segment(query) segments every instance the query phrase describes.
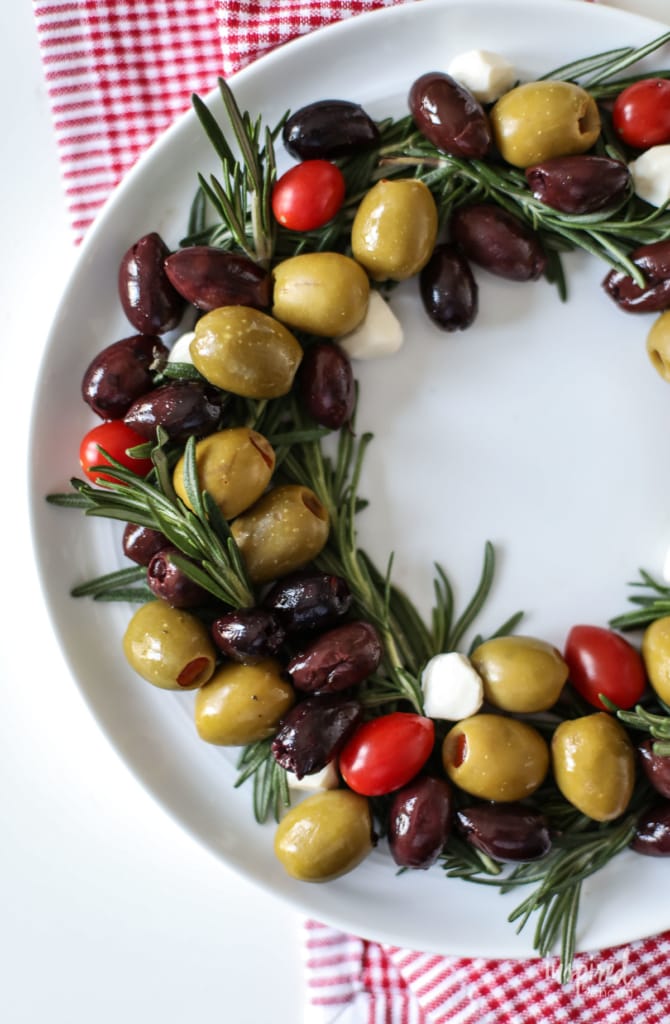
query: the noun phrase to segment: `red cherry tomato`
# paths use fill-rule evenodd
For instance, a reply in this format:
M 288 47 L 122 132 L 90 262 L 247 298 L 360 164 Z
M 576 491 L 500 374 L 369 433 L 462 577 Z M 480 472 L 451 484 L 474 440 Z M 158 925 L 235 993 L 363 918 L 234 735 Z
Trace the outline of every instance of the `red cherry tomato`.
M 569 677 L 573 686 L 586 701 L 601 711 L 605 706 L 598 696 L 602 694 L 619 707 L 625 709 L 633 707 L 640 699 L 646 687 L 646 675 L 641 655 L 620 635 L 602 627 L 583 625 L 572 627 L 567 639 L 564 657 L 570 671 Z
M 119 420 L 102 423 L 90 430 L 83 438 L 80 446 L 79 455 L 81 467 L 90 480 L 95 483 L 101 480 L 120 482 L 111 475 L 102 472 L 92 471 L 91 467 L 110 464 L 99 450 L 98 445 L 102 448 L 113 458 L 138 476 L 143 477 L 149 473 L 153 465 L 150 459 L 135 459 L 127 454 L 127 449 L 146 443 L 146 439 Z
M 670 80 L 655 78 L 651 78 L 634 83 L 622 91 L 615 100 L 612 112 L 612 119 L 614 128 L 619 137 L 627 144 L 633 147 L 642 149 L 657 145 L 670 143 Z
M 325 160 L 316 159 L 305 161 L 295 166 L 281 176 L 275 185 L 272 196 L 272 208 L 275 218 L 282 226 L 295 231 L 308 231 L 322 226 L 333 218 L 343 203 L 346 188 L 345 179 L 337 166 Z
M 343 779 L 350 788 L 361 795 L 376 796 L 389 793 L 402 787 L 417 775 L 430 755 L 434 741 L 434 725 L 431 719 L 412 713 L 394 712 L 362 724 L 346 743 L 340 755 L 339 766 Z

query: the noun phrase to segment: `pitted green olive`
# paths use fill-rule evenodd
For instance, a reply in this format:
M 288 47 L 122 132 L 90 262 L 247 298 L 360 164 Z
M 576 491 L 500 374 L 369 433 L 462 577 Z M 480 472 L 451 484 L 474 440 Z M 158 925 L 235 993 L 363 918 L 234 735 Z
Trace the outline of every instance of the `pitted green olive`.
M 246 512 L 232 523 L 231 531 L 239 547 L 252 583 L 261 583 L 276 579 L 304 566 L 316 558 L 327 542 L 330 524 L 328 512 L 311 489 L 300 485 L 286 485 L 272 489 Z
M 256 399 L 271 399 L 285 395 L 290 389 L 302 358 L 302 348 L 288 329 L 272 317 L 254 308 L 242 306 L 225 306 L 209 312 L 198 321 L 195 327 L 195 335 L 190 345 L 190 353 L 196 368 L 210 383 L 233 394 Z
M 291 809 L 281 821 L 275 835 L 274 846 L 275 854 L 289 875 L 301 881 L 324 882 L 337 878 L 355 868 L 371 851 L 373 846 L 371 812 L 366 798 L 347 790 L 329 790 L 309 797 Z
M 548 80 L 522 84 L 501 97 L 492 109 L 490 117 L 496 144 L 504 159 L 515 166 L 525 168 L 553 158 L 583 153 L 594 145 L 600 133 L 600 116 L 596 102 L 585 90 L 573 83 Z
M 650 685 L 665 704 L 670 704 L 670 615 L 656 620 L 648 626 L 643 636 L 641 651 Z
M 554 705 L 568 676 L 568 666 L 556 649 L 544 641 L 525 636 L 504 636 L 484 642 L 471 654 L 471 660 L 484 682 L 484 697 L 493 705 L 503 710 L 520 713 L 532 713 L 547 710 Z
M 208 436 L 197 443 L 195 450 L 196 466 L 200 488 L 209 492 L 226 519 L 231 519 L 250 507 L 262 494 L 270 481 L 275 465 L 275 454 L 268 441 L 260 434 L 246 427 L 227 429 Z M 184 484 L 185 460 L 183 456 L 177 462 L 173 475 L 173 485 L 176 493 L 188 507 L 192 508 Z
M 654 322 L 648 334 L 646 345 L 648 354 L 653 366 L 664 379 L 670 382 L 670 310 L 661 313 Z
M 466 792 L 481 799 L 505 802 L 520 800 L 532 794 L 542 783 L 547 773 L 549 764 L 549 751 L 544 739 L 534 727 L 520 721 L 495 714 L 481 713 L 458 722 L 447 734 L 442 745 L 442 758 L 445 771 L 452 782 Z
M 353 331 L 362 321 L 366 313 L 369 296 L 369 280 L 361 266 L 349 257 L 338 253 L 326 252 L 303 253 L 285 260 L 274 268 L 273 316 L 294 328 L 324 337 L 337 337 Z
M 552 740 L 552 766 L 556 783 L 565 798 L 586 816 L 600 822 L 613 820 L 624 812 L 631 798 L 635 779 L 635 756 L 633 747 L 622 725 L 608 713 L 597 712 L 580 718 L 563 722 L 556 728 Z
M 209 682 L 198 691 L 195 701 L 195 722 L 199 736 L 208 743 L 226 746 L 238 746 L 266 739 L 276 732 L 281 718 L 295 703 L 295 690 L 283 677 L 281 667 L 274 659 L 267 659 L 254 664 L 229 663 L 220 668 Z
M 436 204 L 428 187 L 418 179 L 379 180 L 366 194 L 357 210 L 352 227 L 352 249 L 355 258 L 376 281 L 393 280 L 402 281 L 417 273 L 426 265 L 434 250 L 438 227 L 438 216 Z
M 160 688 L 172 690 L 193 689 L 207 682 L 214 672 L 216 658 L 214 646 L 205 627 L 200 620 L 187 612 L 172 607 L 161 599 L 143 604 L 133 615 L 126 629 L 123 640 L 123 648 L 126 658 L 133 669 L 147 681 Z

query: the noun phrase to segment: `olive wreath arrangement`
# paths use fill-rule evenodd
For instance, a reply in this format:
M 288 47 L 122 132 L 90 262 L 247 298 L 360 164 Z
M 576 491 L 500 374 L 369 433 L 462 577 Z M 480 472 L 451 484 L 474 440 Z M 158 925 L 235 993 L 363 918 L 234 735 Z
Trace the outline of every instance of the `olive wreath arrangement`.
M 356 519 L 367 503 L 359 493 L 361 467 L 372 436 L 355 434 L 356 387 L 351 364 L 362 319 L 396 281 L 417 275 L 426 314 L 446 331 L 466 328 L 477 315 L 477 294 L 470 261 L 518 281 L 544 275 L 568 295 L 561 254 L 582 248 L 610 265 L 605 287 L 622 308 L 648 310 L 670 307 L 670 213 L 637 197 L 626 165 L 634 154 L 612 127 L 612 101 L 636 82 L 670 80 L 670 70 L 621 78 L 623 72 L 670 41 L 670 32 L 641 48 L 624 47 L 556 68 L 531 85 L 564 91 L 570 104 L 581 103 L 579 148 L 550 160 L 518 155 L 500 125 L 492 157 L 491 126 L 525 86 L 510 87 L 494 105 L 481 104 L 451 76 L 430 72 L 411 86 L 409 117 L 376 123 L 356 104 L 328 100 L 287 115 L 271 130 L 240 111 L 228 85 L 219 81 L 232 141 L 199 97 L 193 105 L 221 163 L 220 177 L 200 177 L 186 236 L 172 254 L 157 234 L 146 235 L 127 251 L 118 274 L 124 311 L 139 334 L 104 348 L 84 373 L 83 397 L 104 422 L 83 439 L 81 458 L 88 481 L 74 478 L 71 492 L 48 496 L 50 503 L 125 522 L 123 550 L 135 565 L 74 587 L 73 596 L 138 603 L 123 641 L 128 662 L 147 681 L 169 690 L 194 689 L 197 731 L 206 742 L 241 747 L 237 785 L 252 779 L 254 814 L 279 821 L 275 851 L 290 874 L 308 881 L 329 880 L 356 866 L 383 835 L 402 871 L 438 864 L 445 874 L 505 891 L 531 887 L 509 919 L 520 928 L 535 919 L 534 947 L 541 956 L 560 946 L 563 981 L 570 979 L 582 882 L 627 847 L 655 855 L 670 854 L 670 590 L 643 571 L 632 599 L 636 610 L 569 638 L 565 656 L 541 641 L 515 634 L 523 613 L 514 614 L 490 637 L 475 636 L 466 655 L 458 652 L 491 590 L 496 558 L 488 542 L 476 591 L 458 615 L 448 574 L 437 565 L 429 624 L 392 579 L 393 557 L 382 572 L 357 545 Z M 480 687 L 478 701 L 466 713 L 429 712 L 428 682 L 450 657 L 450 686 Z M 310 197 L 326 195 L 326 211 L 307 211 L 276 171 L 274 145 L 280 134 L 302 175 L 316 173 Z M 612 777 L 603 803 L 582 797 L 562 757 L 582 745 L 590 751 L 590 769 Z M 411 222 L 398 244 L 376 249 L 371 227 L 386 216 Z M 336 782 L 291 807 L 291 785 L 334 768 Z M 196 326 L 169 350 L 158 336 L 181 325 L 188 305 Z M 474 762 L 480 749 L 494 752 L 503 778 L 492 780 Z M 616 632 L 645 627 L 642 654 Z M 509 749 L 521 754 L 531 769 L 500 768 Z M 586 650 L 604 670 L 594 678 L 582 657 Z M 299 831 L 310 834 L 311 860 L 299 849 Z M 617 690 L 607 693 L 607 666 L 616 665 Z

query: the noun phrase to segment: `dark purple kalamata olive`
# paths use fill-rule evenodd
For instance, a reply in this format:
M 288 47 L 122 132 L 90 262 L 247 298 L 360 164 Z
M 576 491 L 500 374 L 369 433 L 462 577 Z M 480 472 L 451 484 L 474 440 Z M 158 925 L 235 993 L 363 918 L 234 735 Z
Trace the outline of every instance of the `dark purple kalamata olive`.
M 379 141 L 379 133 L 377 127 L 361 106 L 352 102 L 340 100 L 322 100 L 302 107 L 290 116 L 283 127 L 282 141 L 290 154 L 301 160 L 320 158 L 332 159 L 372 147 Z
M 374 625 L 363 621 L 355 621 L 335 628 L 325 633 L 291 660 L 287 669 L 296 688 L 306 692 L 336 692 L 358 684 L 374 672 L 380 663 L 383 651 L 381 641 Z
M 441 72 L 429 72 L 419 77 L 412 85 L 409 95 L 409 108 L 415 123 L 420 132 L 439 149 L 454 156 L 470 159 L 484 157 L 489 149 L 492 136 L 488 118 L 481 105 L 467 89 L 450 76 Z
M 418 869 L 427 869 L 435 862 L 446 843 L 450 833 L 452 817 L 452 789 L 445 780 L 426 776 L 414 780 L 394 795 L 389 814 L 388 836 L 390 851 L 394 860 L 399 866 Z
M 173 287 L 187 300 L 201 310 L 208 311 L 227 305 L 242 305 L 260 309 L 268 308 L 271 301 L 272 279 L 270 273 L 244 255 L 208 246 L 193 246 L 176 251 L 165 259 L 165 272 Z
M 211 629 L 213 639 L 218 648 L 229 658 L 238 662 L 251 662 L 274 656 L 280 651 L 285 639 L 285 630 L 276 617 L 270 611 L 258 608 L 232 611 L 221 616 L 213 622 Z
M 312 345 L 306 350 L 300 367 L 298 384 L 301 403 L 310 416 L 319 424 L 333 430 L 337 430 L 349 422 L 353 414 L 356 394 L 354 377 L 350 361 L 345 352 L 333 342 L 323 342 Z
M 522 221 L 507 211 L 492 204 L 474 204 L 458 208 L 452 218 L 450 228 L 453 241 L 457 243 L 467 258 L 495 275 L 514 281 L 535 280 L 543 274 L 546 266 L 546 258 L 538 238 Z
M 122 545 L 124 554 L 139 565 L 147 566 L 155 554 L 169 546 L 169 541 L 160 531 L 128 522 L 123 532 Z
M 172 554 L 179 554 L 176 548 L 169 546 L 157 552 L 152 558 L 147 567 L 147 583 L 153 594 L 175 608 L 183 609 L 195 607 L 204 603 L 208 600 L 208 592 L 188 577 L 182 568 L 178 567 L 172 559 Z
M 654 745 L 657 741 L 649 737 L 639 745 L 638 750 L 643 770 L 649 782 L 656 791 L 670 800 L 670 755 L 663 755 L 654 753 Z
M 324 574 L 296 573 L 282 579 L 269 590 L 264 599 L 263 604 L 277 615 L 287 631 L 293 633 L 327 628 L 348 612 L 352 602 L 352 595 L 345 579 L 336 575 Z
M 620 161 L 592 155 L 575 155 L 554 158 L 526 169 L 525 176 L 534 197 L 550 207 L 569 214 L 588 214 L 617 204 L 625 198 L 631 178 L 630 172 L 625 164 Z
M 639 247 L 630 254 L 630 259 L 642 272 L 647 282 L 646 287 L 641 287 L 629 276 L 620 271 L 612 270 L 605 278 L 603 286 L 608 294 L 623 310 L 631 312 L 660 312 L 670 307 L 670 240 L 664 240 Z
M 134 401 L 153 387 L 153 375 L 162 369 L 168 356 L 168 349 L 157 336 L 141 334 L 126 338 L 109 345 L 96 355 L 86 370 L 82 382 L 82 397 L 95 413 L 103 419 L 121 419 Z
M 664 801 L 657 804 L 643 813 L 638 820 L 634 837 L 630 845 L 635 852 L 649 856 L 660 857 L 670 856 L 670 802 Z
M 139 331 L 149 334 L 161 334 L 173 329 L 180 323 L 185 307 L 185 300 L 173 287 L 166 274 L 164 263 L 169 254 L 169 249 L 159 235 L 154 232 L 144 236 L 132 245 L 123 256 L 118 272 L 118 287 L 121 304 L 130 323 Z
M 420 292 L 423 305 L 430 319 L 440 328 L 447 331 L 463 330 L 470 326 L 475 319 L 478 309 L 478 288 L 470 267 L 465 257 L 452 244 L 441 244 L 436 247 L 430 259 L 420 274 Z
M 295 706 L 285 715 L 271 748 L 274 758 L 281 767 L 294 773 L 299 779 L 322 770 L 339 752 L 362 719 L 363 707 L 358 701 L 337 695 L 323 695 L 308 698 Z
M 540 813 L 521 804 L 509 803 L 472 806 L 458 811 L 455 818 L 460 832 L 471 845 L 497 860 L 507 862 L 523 862 L 536 860 L 547 854 L 551 846 L 551 839 L 547 819 Z
M 219 426 L 224 395 L 220 390 L 196 381 L 170 381 L 138 398 L 129 408 L 124 418 L 125 423 L 147 440 L 155 440 L 158 426 L 162 427 L 171 439 L 178 442 L 185 442 L 191 435 L 202 437 L 213 432 Z

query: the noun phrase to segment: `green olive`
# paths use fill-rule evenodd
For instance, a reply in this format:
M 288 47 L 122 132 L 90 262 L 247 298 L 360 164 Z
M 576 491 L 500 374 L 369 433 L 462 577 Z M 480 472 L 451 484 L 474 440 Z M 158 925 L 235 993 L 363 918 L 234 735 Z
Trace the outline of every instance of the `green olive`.
M 635 758 L 634 749 L 622 725 L 608 713 L 597 712 L 580 718 L 562 722 L 555 730 L 552 740 L 552 764 L 555 781 L 564 797 L 586 816 L 600 822 L 611 821 L 624 812 L 631 798 L 635 779 Z
M 199 619 L 185 611 L 173 608 L 163 601 L 155 600 L 142 605 L 133 615 L 124 634 L 123 643 L 124 653 L 131 667 L 147 681 L 160 688 L 172 690 L 193 689 L 207 682 L 214 672 L 216 659 L 215 650 L 206 628 Z
M 301 881 L 324 882 L 337 878 L 355 868 L 371 851 L 373 846 L 371 812 L 366 798 L 347 790 L 329 790 L 309 797 L 291 809 L 277 827 L 274 843 L 275 854 L 289 875 Z
M 583 153 L 594 145 L 600 133 L 600 116 L 596 102 L 585 90 L 573 83 L 549 80 L 522 84 L 501 97 L 492 109 L 490 116 L 495 142 L 504 159 L 515 166 L 525 168 L 552 158 Z
M 556 649 L 544 641 L 525 636 L 504 636 L 487 641 L 477 647 L 471 656 L 472 663 L 483 679 L 485 699 L 491 704 L 503 710 L 520 713 L 532 713 L 547 710 L 555 704 L 568 677 L 568 666 Z
M 437 207 L 429 189 L 422 181 L 415 179 L 380 180 L 367 193 L 358 207 L 352 226 L 352 248 L 355 259 L 364 267 L 375 281 L 393 280 L 402 281 L 416 274 L 426 265 L 434 250 L 438 227 Z
M 514 719 L 495 714 L 482 713 L 467 718 L 452 727 L 445 737 L 442 748 L 442 758 L 445 771 L 452 782 L 467 793 L 485 800 L 508 802 L 520 800 L 532 794 L 542 783 L 547 773 L 549 764 L 549 751 L 544 739 L 534 727 Z
M 362 267 L 348 256 L 327 251 L 302 254 L 286 259 L 274 268 L 273 315 L 291 327 L 320 336 L 336 337 L 349 333 L 361 323 L 367 310 L 370 286 L 368 277 Z
M 281 718 L 295 703 L 295 690 L 283 677 L 280 664 L 273 659 L 266 659 L 254 664 L 229 663 L 220 668 L 209 682 L 197 692 L 195 702 L 195 722 L 199 736 L 209 743 L 226 746 L 240 746 L 266 739 L 276 733 Z
M 656 620 L 646 628 L 642 642 L 641 651 L 650 685 L 664 703 L 670 704 L 670 615 Z
M 260 433 L 245 427 L 239 427 L 216 432 L 197 442 L 195 450 L 196 466 L 200 488 L 208 491 L 220 509 L 224 518 L 231 519 L 250 507 L 262 494 L 270 481 L 275 465 L 275 454 L 268 441 Z M 183 455 L 176 464 L 173 475 L 173 485 L 176 493 L 188 507 L 192 509 L 184 484 L 185 459 Z
M 271 490 L 246 512 L 232 523 L 231 530 L 241 552 L 252 583 L 261 583 L 276 579 L 302 567 L 317 557 L 325 545 L 329 534 L 329 514 L 312 490 L 300 485 L 284 485 Z
M 271 399 L 288 394 L 302 358 L 302 348 L 288 329 L 272 317 L 256 309 L 243 306 L 226 306 L 211 311 L 201 318 L 195 326 L 195 335 L 190 344 L 190 353 L 195 367 L 209 382 L 222 389 L 240 396 L 258 399 Z
M 654 322 L 648 334 L 646 345 L 648 354 L 653 366 L 666 381 L 670 382 L 670 310 L 662 313 Z

